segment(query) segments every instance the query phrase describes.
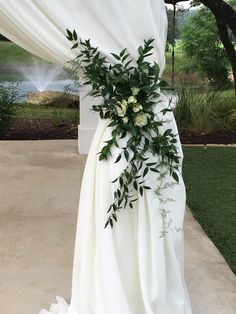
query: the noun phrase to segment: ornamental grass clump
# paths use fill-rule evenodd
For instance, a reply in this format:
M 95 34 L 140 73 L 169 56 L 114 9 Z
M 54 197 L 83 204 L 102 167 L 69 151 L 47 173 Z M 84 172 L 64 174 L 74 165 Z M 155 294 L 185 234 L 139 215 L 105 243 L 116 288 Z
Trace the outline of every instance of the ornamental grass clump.
M 113 227 L 118 218 L 119 211 L 128 207 L 134 209 L 134 203 L 138 200 L 138 195 L 143 196 L 145 190 L 152 190 L 158 198 L 162 187 L 153 187 L 148 184 L 148 173 L 157 177 L 157 183 L 161 184 L 163 177 L 169 175 L 171 181 L 168 185 L 179 183 L 179 160 L 176 135 L 172 129 L 164 128 L 166 122 L 165 115 L 172 110 L 168 104 L 163 108 L 161 97 L 161 87 L 167 84 L 159 78 L 159 67 L 157 63 L 148 61 L 153 49 L 153 39 L 144 41 L 144 45 L 139 47 L 137 60 L 132 59 L 127 49 L 122 50 L 119 54 L 111 53 L 114 62 L 111 62 L 95 48 L 91 46 L 90 40 L 79 40 L 76 32 L 67 30 L 69 40 L 73 42 L 72 49 L 79 48 L 79 53 L 75 60 L 69 63 L 70 70 L 75 76 L 83 77 L 83 85 L 89 85 L 92 89 L 91 96 L 100 97 L 100 104 L 92 106 L 92 110 L 99 113 L 101 119 L 108 119 L 108 127 L 111 131 L 111 137 L 107 140 L 99 153 L 99 160 L 103 162 L 113 157 L 115 163 L 125 159 L 126 166 L 117 178 L 113 181 L 116 187 L 113 197 L 113 201 L 107 211 L 108 217 L 104 227 L 109 226 Z M 171 226 L 166 220 L 168 211 L 161 206 L 169 201 L 160 198 L 160 210 L 164 223 L 163 235 L 167 232 L 166 228 Z M 114 147 L 119 147 L 119 152 L 116 156 L 111 156 Z M 126 139 L 126 145 L 120 145 L 121 139 Z M 153 108 L 159 108 L 158 113 Z
M 209 134 L 224 129 L 224 124 L 219 114 L 218 109 L 219 107 L 223 106 L 224 102 L 222 98 L 220 97 L 221 93 L 217 92 L 207 91 L 201 91 L 183 88 L 178 91 L 177 96 L 177 103 L 174 112 L 177 124 L 180 131 L 184 130 L 189 133 L 196 135 L 200 135 Z

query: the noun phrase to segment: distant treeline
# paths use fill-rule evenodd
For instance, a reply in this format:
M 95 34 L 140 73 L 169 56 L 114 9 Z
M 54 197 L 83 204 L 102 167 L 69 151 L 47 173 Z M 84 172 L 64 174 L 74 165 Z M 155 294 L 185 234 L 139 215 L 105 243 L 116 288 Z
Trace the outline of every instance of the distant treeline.
M 189 18 L 194 15 L 198 12 L 198 9 L 194 9 L 192 10 L 179 10 L 176 12 L 176 16 L 175 35 L 175 39 L 180 39 L 181 37 L 181 30 L 182 28 L 186 23 Z M 168 19 L 168 37 L 167 39 L 168 43 L 172 43 L 173 39 L 173 11 L 172 9 L 168 9 L 167 11 Z
M 9 41 L 7 38 L 0 34 L 0 41 Z

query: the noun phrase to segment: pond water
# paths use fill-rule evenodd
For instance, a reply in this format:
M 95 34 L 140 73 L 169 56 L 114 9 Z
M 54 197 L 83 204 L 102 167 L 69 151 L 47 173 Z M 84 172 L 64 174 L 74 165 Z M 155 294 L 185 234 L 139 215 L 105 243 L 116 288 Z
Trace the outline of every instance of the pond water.
M 25 102 L 26 100 L 27 93 L 32 92 L 38 92 L 38 90 L 34 84 L 30 81 L 24 81 L 20 82 L 18 87 L 16 88 L 18 89 L 21 102 Z M 64 91 L 66 87 L 71 86 L 71 89 L 73 85 L 73 81 L 69 80 L 57 80 L 50 82 L 47 86 L 44 91 Z M 12 82 L 3 82 L 1 84 L 7 87 L 8 86 L 12 86 Z M 74 90 L 70 91 L 75 94 L 79 94 L 79 91 Z

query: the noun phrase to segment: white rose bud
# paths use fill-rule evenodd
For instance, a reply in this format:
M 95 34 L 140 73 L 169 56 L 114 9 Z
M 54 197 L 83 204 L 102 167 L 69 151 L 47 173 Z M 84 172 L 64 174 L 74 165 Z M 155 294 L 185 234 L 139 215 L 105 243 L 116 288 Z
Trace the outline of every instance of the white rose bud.
M 132 96 L 131 95 L 128 99 L 128 104 L 133 104 L 137 103 L 137 101 L 136 97 Z
M 133 111 L 136 113 L 142 110 L 143 109 L 142 105 L 137 103 L 138 104 L 135 104 L 134 108 L 133 106 Z
M 142 127 L 146 125 L 147 125 L 148 121 L 148 117 L 150 116 L 149 114 L 141 113 L 139 113 L 135 118 L 135 122 L 133 123 L 137 126 Z
M 123 117 L 125 116 L 127 109 L 127 105 L 128 107 L 126 100 L 122 100 L 122 102 L 118 102 L 118 104 L 120 105 L 116 106 L 116 109 L 118 116 Z
M 140 90 L 139 88 L 133 87 L 132 89 L 131 87 L 132 94 L 133 96 L 137 96 Z
M 123 123 L 127 124 L 129 120 L 128 117 L 123 117 L 125 118 L 122 118 Z

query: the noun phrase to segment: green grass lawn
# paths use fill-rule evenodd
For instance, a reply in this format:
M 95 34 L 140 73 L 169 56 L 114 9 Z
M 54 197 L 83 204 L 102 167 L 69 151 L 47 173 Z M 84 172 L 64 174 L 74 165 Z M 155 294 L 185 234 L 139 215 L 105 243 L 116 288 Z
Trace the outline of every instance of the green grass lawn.
M 236 184 L 236 148 L 231 147 L 209 147 L 205 150 L 204 147 L 184 147 L 184 157 L 183 172 L 187 193 L 187 203 L 193 213 L 194 216 L 201 225 L 205 231 L 227 261 L 235 274 L 236 272 Z
M 12 63 L 12 62 L 17 63 L 27 63 L 27 62 L 32 55 L 32 54 L 22 48 L 11 42 L 0 41 L 0 62 L 1 64 Z
M 0 82 L 3 81 L 15 81 L 20 80 L 23 78 L 22 77 L 18 71 L 16 71 L 18 65 L 27 64 L 33 57 L 39 59 L 27 51 L 21 48 L 12 42 L 0 41 Z
M 52 119 L 55 124 L 59 124 L 65 122 L 70 125 L 75 125 L 79 124 L 79 109 L 65 108 L 55 108 L 47 106 L 41 106 L 25 104 L 20 104 L 15 113 L 15 118 L 34 119 Z

